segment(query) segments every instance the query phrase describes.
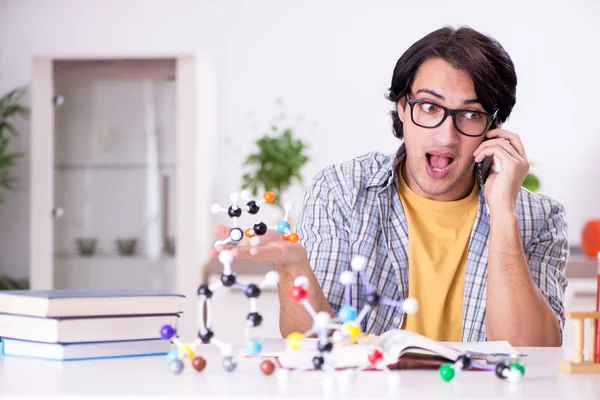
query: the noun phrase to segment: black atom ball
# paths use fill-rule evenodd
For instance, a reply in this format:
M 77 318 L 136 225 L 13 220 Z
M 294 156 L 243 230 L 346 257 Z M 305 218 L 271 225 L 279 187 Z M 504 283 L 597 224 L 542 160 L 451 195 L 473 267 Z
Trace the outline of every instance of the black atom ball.
M 245 295 L 249 298 L 256 298 L 260 296 L 261 292 L 260 288 L 255 284 L 249 284 L 245 291 Z
M 380 301 L 380 295 L 376 292 L 374 292 L 367 295 L 365 300 L 368 305 L 372 307 L 375 307 L 379 305 Z
M 267 231 L 267 226 L 265 223 L 261 222 L 254 225 L 253 229 L 256 234 L 260 236 L 260 235 L 264 235 Z
M 471 359 L 469 356 L 465 355 L 460 355 L 457 359 L 458 363 L 460 364 L 462 369 L 466 369 L 465 370 L 469 368 L 471 364 Z
M 198 296 L 204 296 L 208 298 L 211 298 L 213 294 L 213 292 L 212 292 L 207 284 L 202 284 L 198 289 Z
M 502 363 L 500 363 L 496 365 L 495 372 L 496 376 L 503 379 L 507 378 L 503 374 L 505 370 L 509 369 L 509 368 L 506 364 Z
M 324 353 L 331 352 L 333 348 L 333 344 L 330 342 L 323 343 L 319 342 L 318 344 L 318 348 L 319 352 Z
M 236 278 L 234 274 L 226 275 L 227 274 L 222 274 L 221 277 L 221 281 L 224 287 L 229 287 L 233 286 L 236 282 Z
M 252 327 L 256 327 L 262 324 L 262 316 L 257 312 L 251 312 L 253 313 L 249 313 L 247 317 L 247 320 L 251 323 Z
M 255 201 L 249 201 L 246 206 L 247 212 L 250 214 L 256 214 L 259 212 L 260 208 L 256 203 Z
M 324 363 L 324 358 L 320 356 L 315 356 L 312 361 L 315 368 L 315 369 L 320 370 L 322 367 Z
M 211 339 L 214 335 L 214 332 L 209 328 L 207 328 L 205 333 L 200 331 L 198 332 L 198 336 L 202 341 L 205 344 L 209 343 Z
M 242 212 L 241 208 L 237 207 L 230 206 L 228 210 L 228 213 L 229 217 L 233 218 L 236 217 L 240 217 L 242 213 Z

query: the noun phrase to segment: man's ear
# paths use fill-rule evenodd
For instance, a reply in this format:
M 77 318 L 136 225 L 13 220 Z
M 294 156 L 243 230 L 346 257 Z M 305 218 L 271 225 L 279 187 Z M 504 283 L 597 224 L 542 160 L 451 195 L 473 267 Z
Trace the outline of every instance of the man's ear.
M 404 110 L 406 103 L 406 99 L 403 97 L 398 101 L 397 106 L 397 111 L 399 118 L 402 123 L 404 123 L 403 119 L 404 117 Z

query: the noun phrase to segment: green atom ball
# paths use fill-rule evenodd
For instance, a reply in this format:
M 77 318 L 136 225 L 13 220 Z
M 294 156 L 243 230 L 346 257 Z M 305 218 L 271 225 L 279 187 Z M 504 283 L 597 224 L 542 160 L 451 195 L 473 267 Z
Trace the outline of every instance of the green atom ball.
M 521 375 L 524 375 L 525 373 L 525 367 L 520 363 L 516 362 L 509 365 L 511 366 L 509 367 L 517 369 L 521 372 Z
M 449 364 L 444 364 L 440 366 L 439 371 L 440 375 L 444 381 L 448 381 L 452 380 L 455 374 L 454 368 Z

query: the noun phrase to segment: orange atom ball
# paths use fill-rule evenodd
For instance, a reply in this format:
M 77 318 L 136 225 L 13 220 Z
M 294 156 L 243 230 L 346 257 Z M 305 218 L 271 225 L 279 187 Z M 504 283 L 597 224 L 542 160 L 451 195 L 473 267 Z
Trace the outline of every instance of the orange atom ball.
M 269 203 L 272 203 L 275 199 L 275 197 L 273 193 L 271 192 L 266 192 L 264 195 L 264 200 Z
M 299 239 L 298 235 L 295 233 L 291 233 L 288 237 L 287 241 L 288 240 L 293 243 L 297 243 Z
M 251 238 L 255 236 L 255 233 L 253 229 L 251 228 L 249 228 L 245 230 L 245 236 L 249 238 Z

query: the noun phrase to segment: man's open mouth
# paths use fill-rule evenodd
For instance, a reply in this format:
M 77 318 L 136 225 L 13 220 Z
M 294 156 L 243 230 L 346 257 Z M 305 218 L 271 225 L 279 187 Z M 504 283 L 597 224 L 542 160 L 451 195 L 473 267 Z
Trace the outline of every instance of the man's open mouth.
M 443 172 L 449 169 L 454 161 L 454 157 L 450 155 L 434 153 L 426 153 L 427 158 L 429 166 L 431 167 L 433 171 L 438 172 Z

